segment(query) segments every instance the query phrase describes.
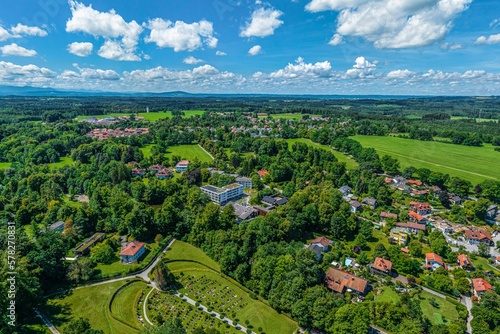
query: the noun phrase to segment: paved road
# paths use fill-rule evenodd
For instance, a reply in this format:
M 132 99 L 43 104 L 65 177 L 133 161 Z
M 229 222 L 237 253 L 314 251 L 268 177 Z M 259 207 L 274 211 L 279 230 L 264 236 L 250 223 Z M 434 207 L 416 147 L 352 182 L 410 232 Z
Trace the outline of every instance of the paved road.
M 473 305 L 472 301 L 470 297 L 463 296 L 462 300 L 461 301 L 467 308 L 468 312 L 467 325 L 467 332 L 468 334 L 472 334 L 472 331 L 471 322 L 473 318 L 472 313 L 471 315 L 471 310 L 473 306 Z
M 152 326 L 154 326 L 154 325 L 150 320 L 147 315 L 146 304 L 147 306 L 147 301 L 152 292 L 155 291 L 156 288 L 152 288 L 146 296 L 143 302 L 143 313 L 145 321 Z
M 36 313 L 41 319 L 53 334 L 60 334 L 60 333 L 54 326 L 39 310 L 35 308 L 34 310 Z

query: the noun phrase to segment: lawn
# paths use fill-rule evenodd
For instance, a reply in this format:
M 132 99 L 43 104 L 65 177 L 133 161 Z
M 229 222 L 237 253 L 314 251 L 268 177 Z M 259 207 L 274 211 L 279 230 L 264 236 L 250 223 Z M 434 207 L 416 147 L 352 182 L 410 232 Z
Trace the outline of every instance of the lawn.
M 61 157 L 59 162 L 51 163 L 47 165 L 52 169 L 59 168 L 73 164 L 73 161 L 71 157 Z
M 268 333 L 292 333 L 299 327 L 296 323 L 285 316 L 280 314 L 263 302 L 259 300 L 252 299 L 244 287 L 235 281 L 220 274 L 220 267 L 199 249 L 187 243 L 176 241 L 165 256 L 169 268 L 176 277 L 181 286 L 179 291 L 209 307 L 219 312 L 224 312 L 229 318 L 238 319 L 244 326 L 247 319 L 255 329 L 262 327 L 262 331 Z
M 138 319 L 135 305 L 137 305 L 138 300 L 142 293 L 147 287 L 146 283 L 141 281 L 137 281 L 128 285 L 122 289 L 117 292 L 113 301 L 111 305 L 111 314 L 116 318 L 124 322 L 129 325 L 138 329 L 142 327 L 141 323 Z
M 430 142 L 399 138 L 392 137 L 368 136 L 354 136 L 353 139 L 359 142 L 364 147 L 372 147 L 376 149 L 380 155 L 390 155 L 400 160 L 401 168 L 412 166 L 419 168 L 427 168 L 431 170 L 463 178 L 475 184 L 479 183 L 487 179 L 500 180 L 500 170 L 498 166 L 500 163 L 500 153 L 495 152 L 492 145 L 486 144 L 482 147 L 473 147 L 436 142 Z
M 141 113 L 135 114 L 144 118 L 148 121 L 154 122 L 161 119 L 168 118 L 173 118 L 171 111 L 165 111 L 163 112 L 157 112 Z M 99 119 L 109 117 L 125 116 L 129 116 L 131 113 L 110 113 L 108 114 L 97 115 L 87 116 L 77 116 L 77 119 L 80 120 L 91 118 L 97 118 Z M 198 115 L 201 116 L 206 112 L 202 110 L 187 110 L 182 112 L 186 113 L 182 118 L 187 118 Z
M 114 292 L 126 284 L 126 280 L 117 282 L 74 290 L 70 293 L 57 296 L 52 298 L 47 301 L 47 306 L 43 308 L 43 313 L 47 315 L 56 328 L 63 333 L 64 326 L 72 320 L 81 317 L 89 319 L 92 328 L 102 330 L 106 333 L 136 334 L 137 330 L 112 318 L 109 309 L 109 305 Z M 120 310 L 120 317 L 133 313 L 136 309 L 136 304 L 130 304 L 128 308 L 125 304 Z M 133 322 L 133 319 L 128 320 Z
M 167 152 L 165 155 L 167 157 L 178 156 L 182 159 L 193 161 L 196 157 L 202 162 L 212 162 L 211 157 L 206 153 L 196 144 L 191 145 L 184 145 L 174 146 L 168 147 Z M 141 149 L 145 158 L 152 156 L 151 155 L 151 151 L 152 145 L 147 145 Z
M 11 164 L 10 162 L 0 162 L 0 170 L 8 168 L 12 165 Z
M 290 151 L 293 144 L 293 143 L 298 142 L 304 143 L 310 146 L 313 146 L 317 148 L 321 148 L 329 151 L 333 153 L 340 163 L 341 162 L 345 162 L 346 164 L 346 168 L 349 169 L 354 169 L 358 167 L 358 163 L 353 159 L 346 155 L 326 145 L 319 144 L 314 142 L 309 139 L 305 138 L 294 138 L 292 139 L 288 139 L 284 140 L 289 143 L 289 147 Z
M 488 270 L 492 271 L 496 275 L 500 275 L 500 270 L 499 272 L 498 268 L 493 267 L 488 260 L 482 257 L 478 256 L 477 256 L 475 260 L 470 259 L 472 261 L 474 266 L 477 267 L 478 265 L 482 265 L 483 269 L 484 270 Z
M 397 292 L 390 287 L 386 286 L 383 286 L 381 294 L 374 297 L 375 302 L 381 302 L 394 303 L 394 304 L 400 300 L 400 298 Z

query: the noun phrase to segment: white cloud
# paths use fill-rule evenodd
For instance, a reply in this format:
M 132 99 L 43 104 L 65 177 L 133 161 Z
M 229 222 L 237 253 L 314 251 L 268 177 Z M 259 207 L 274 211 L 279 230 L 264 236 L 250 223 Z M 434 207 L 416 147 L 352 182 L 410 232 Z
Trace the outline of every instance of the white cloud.
M 388 79 L 402 79 L 407 78 L 414 75 L 415 73 L 407 69 L 403 70 L 394 70 L 388 73 L 387 76 Z
M 1 51 L 3 56 L 15 56 L 28 57 L 32 57 L 37 55 L 37 52 L 34 50 L 27 49 L 16 44 L 17 43 L 14 43 L 0 47 L 0 51 Z
M 326 61 L 322 62 L 318 62 L 314 64 L 310 63 L 304 63 L 303 57 L 298 57 L 294 64 L 290 63 L 284 68 L 277 71 L 273 72 L 269 75 L 272 78 L 288 78 L 288 79 L 307 76 L 316 77 L 327 77 L 331 75 L 331 66 L 330 62 Z
M 273 35 L 275 30 L 283 24 L 283 21 L 279 20 L 279 17 L 283 15 L 281 11 L 273 9 L 267 9 L 262 8 L 255 10 L 252 14 L 250 22 L 247 22 L 246 27 L 242 28 L 240 35 L 242 37 L 264 37 L 268 36 Z
M 208 76 L 213 75 L 219 73 L 219 72 L 216 68 L 212 66 L 207 64 L 193 69 L 192 73 L 196 76 Z
M 478 37 L 475 43 L 478 44 L 482 45 L 486 45 L 499 44 L 500 42 L 500 34 L 494 34 L 496 35 L 491 35 L 487 37 L 484 36 Z
M 455 44 L 447 42 L 445 42 L 440 45 L 440 47 L 441 49 L 446 50 L 457 50 L 462 48 L 464 47 L 460 44 Z
M 26 85 L 43 86 L 47 85 L 52 79 L 55 75 L 55 73 L 49 69 L 37 66 L 32 64 L 26 65 L 20 65 L 14 64 L 10 62 L 6 62 L 0 61 L 0 83 L 5 85 L 26 86 Z
M 183 63 L 191 65 L 193 65 L 204 62 L 202 59 L 198 59 L 192 56 L 190 56 L 188 57 L 183 59 Z
M 354 78 L 364 78 L 369 77 L 373 74 L 371 73 L 376 70 L 376 66 L 377 62 L 370 63 L 370 62 L 363 57 L 358 57 L 355 62 L 352 69 L 347 70 L 345 74 L 347 76 L 345 77 Z
M 134 53 L 137 47 L 139 37 L 143 30 L 141 26 L 134 20 L 128 23 L 119 15 L 113 10 L 106 12 L 100 12 L 92 8 L 92 5 L 86 6 L 73 0 L 69 0 L 72 16 L 66 23 L 66 32 L 83 32 L 98 37 L 103 37 L 106 39 L 105 43 L 97 53 L 102 57 L 109 59 L 120 60 L 141 60 Z M 121 38 L 121 41 L 115 40 Z
M 216 56 L 225 56 L 228 54 L 222 51 L 216 51 Z
M 336 33 L 342 36 L 355 36 L 362 37 L 371 42 L 378 48 L 406 48 L 426 46 L 443 39 L 451 29 L 453 20 L 461 13 L 467 10 L 472 0 L 390 0 L 386 1 L 374 0 L 312 0 L 306 7 L 307 11 L 316 12 L 330 10 L 339 11 Z
M 116 72 L 112 70 L 107 70 L 87 68 L 80 68 L 77 63 L 72 65 L 79 70 L 80 74 L 81 77 L 85 79 L 108 80 L 115 81 L 113 80 L 118 80 L 120 79 L 120 75 Z M 66 72 L 66 75 L 70 74 L 72 75 L 71 70 L 70 72 Z M 75 73 L 77 72 L 72 72 Z
M 203 20 L 189 24 L 182 21 L 176 21 L 175 24 L 171 21 L 166 21 L 160 18 L 155 18 L 157 19 L 150 20 L 147 26 L 151 31 L 149 36 L 144 40 L 149 43 L 154 42 L 159 48 L 173 48 L 175 52 L 186 51 L 184 50 L 192 51 L 202 47 L 204 45 L 214 49 L 217 45 L 218 39 L 214 37 L 213 23 L 211 22 Z
M 1 26 L 0 27 L 0 41 L 4 41 L 11 37 L 10 33 L 5 29 Z
M 340 35 L 336 33 L 337 34 L 334 34 L 328 44 L 334 46 L 335 46 L 339 45 L 343 43 L 343 39 L 342 35 Z
M 251 56 L 254 56 L 260 54 L 262 51 L 262 47 L 260 45 L 256 45 L 252 47 L 251 47 L 248 52 Z
M 12 37 L 20 37 L 24 35 L 35 36 L 43 37 L 48 35 L 47 31 L 35 26 L 27 26 L 20 23 L 19 22 L 16 26 L 11 28 L 11 31 L 14 36 Z
M 98 51 L 98 55 L 106 59 L 121 61 L 139 61 L 142 59 L 134 53 L 134 49 L 129 49 L 123 46 L 123 44 L 119 42 L 110 40 L 106 40 L 105 42 Z
M 81 42 L 83 43 L 78 42 L 74 42 L 68 45 L 68 51 L 72 54 L 82 57 L 86 57 L 90 55 L 92 52 L 93 48 L 93 44 L 88 42 Z

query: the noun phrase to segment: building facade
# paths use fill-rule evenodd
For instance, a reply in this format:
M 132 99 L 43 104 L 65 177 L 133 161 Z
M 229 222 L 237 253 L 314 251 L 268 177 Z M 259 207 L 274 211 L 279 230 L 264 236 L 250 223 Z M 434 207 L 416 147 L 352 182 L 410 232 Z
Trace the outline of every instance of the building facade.
M 240 196 L 243 195 L 243 188 L 242 184 L 234 183 L 221 188 L 210 185 L 203 186 L 200 188 L 202 192 L 206 194 L 210 197 L 211 201 L 215 203 L 220 205 Z

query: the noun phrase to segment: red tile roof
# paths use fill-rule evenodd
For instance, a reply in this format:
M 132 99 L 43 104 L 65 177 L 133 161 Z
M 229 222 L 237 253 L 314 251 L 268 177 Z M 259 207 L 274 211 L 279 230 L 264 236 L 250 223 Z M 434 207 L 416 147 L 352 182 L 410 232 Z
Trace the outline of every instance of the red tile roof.
M 179 161 L 176 165 L 176 166 L 181 165 L 189 165 L 190 162 L 187 160 L 183 160 Z
M 458 262 L 460 266 L 471 266 L 472 264 L 472 263 L 469 258 L 468 258 L 466 254 L 459 254 L 457 258 L 458 258 Z
M 408 180 L 408 183 L 413 185 L 420 186 L 423 184 L 421 181 L 417 180 L 410 180 L 412 179 Z
M 398 215 L 393 213 L 385 212 L 381 212 L 380 216 L 383 218 L 393 218 L 397 219 L 398 217 Z
M 476 292 L 484 292 L 492 289 L 492 285 L 489 282 L 482 278 L 473 278 L 472 281 L 473 287 Z
M 465 235 L 468 239 L 479 240 L 477 241 L 486 240 L 492 241 L 492 238 L 490 233 L 486 231 L 480 229 L 470 230 L 472 229 L 468 229 L 464 231 Z
M 411 211 L 409 213 L 409 217 L 418 220 L 416 221 L 420 221 L 425 218 L 421 215 L 415 212 Z
M 409 249 L 405 248 L 401 248 L 401 251 L 404 253 L 408 254 L 409 253 Z
M 415 209 L 416 210 L 431 210 L 431 206 L 426 202 L 416 202 L 412 201 L 411 203 L 410 201 L 410 207 Z
M 388 260 L 378 257 L 377 257 L 374 262 L 372 266 L 372 268 L 376 269 L 383 272 L 390 272 L 392 269 L 392 262 Z
M 269 174 L 270 173 L 266 170 L 260 170 L 259 169 L 258 174 L 260 177 L 264 177 L 264 176 Z
M 445 264 L 443 260 L 442 261 L 442 257 L 437 254 L 433 253 L 425 253 L 426 263 L 433 262 L 435 262 L 444 266 Z
M 332 241 L 323 236 L 316 238 L 310 241 L 309 244 L 319 243 L 323 246 L 325 247 L 331 245 L 332 243 Z
M 345 271 L 333 268 L 329 268 L 325 280 L 326 284 L 328 288 L 336 292 L 341 293 L 343 292 L 345 288 L 354 290 L 360 293 L 364 293 L 368 285 L 368 281 L 362 278 L 353 275 Z
M 135 241 L 127 244 L 127 246 L 120 252 L 120 256 L 134 256 L 145 244 L 146 243 L 140 242 L 135 242 Z

